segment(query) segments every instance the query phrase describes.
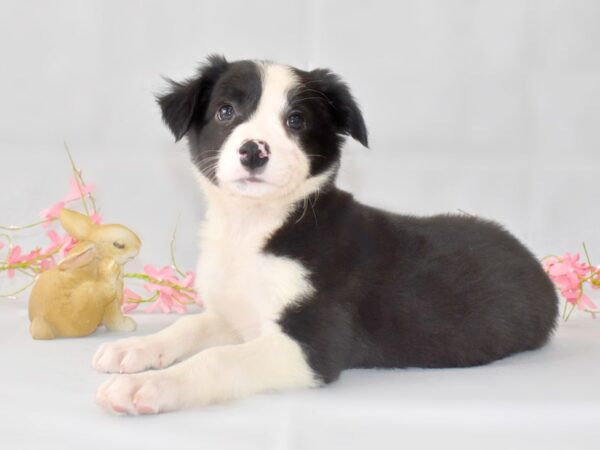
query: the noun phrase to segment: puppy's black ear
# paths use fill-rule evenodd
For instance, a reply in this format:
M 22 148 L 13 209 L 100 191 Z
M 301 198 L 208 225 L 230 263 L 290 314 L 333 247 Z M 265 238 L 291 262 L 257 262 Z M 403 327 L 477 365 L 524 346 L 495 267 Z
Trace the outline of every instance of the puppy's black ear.
M 326 69 L 316 69 L 308 73 L 309 77 L 328 99 L 333 117 L 340 134 L 344 134 L 349 135 L 366 147 L 368 147 L 368 133 L 363 116 L 357 103 L 353 97 L 347 85 L 337 75 Z
M 210 55 L 207 60 L 198 70 L 197 75 L 180 83 L 168 79 L 170 87 L 166 93 L 158 95 L 156 99 L 161 108 L 163 119 L 178 142 L 188 131 L 194 117 L 201 117 L 207 108 L 212 89 L 218 79 L 228 67 L 228 63 L 224 57 L 217 55 Z

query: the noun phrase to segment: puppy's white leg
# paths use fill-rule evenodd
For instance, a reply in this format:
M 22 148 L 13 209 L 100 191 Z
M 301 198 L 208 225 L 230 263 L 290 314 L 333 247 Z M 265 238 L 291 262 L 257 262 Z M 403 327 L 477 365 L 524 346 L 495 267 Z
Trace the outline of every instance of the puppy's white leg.
M 141 371 L 151 368 L 165 368 L 177 360 L 183 359 L 199 351 L 212 346 L 236 343 L 241 342 L 241 338 L 231 327 L 216 314 L 207 311 L 203 313 L 182 317 L 177 322 L 155 334 L 141 337 L 133 337 L 101 345 L 93 358 L 92 365 L 97 371 L 117 373 L 132 373 Z
M 260 391 L 314 387 L 319 384 L 309 366 L 299 345 L 285 334 L 278 332 L 274 332 L 241 344 L 216 347 L 206 350 L 183 362 L 161 371 L 153 371 L 132 375 L 115 375 L 101 386 L 97 393 L 97 402 L 111 412 L 134 414 L 143 414 L 163 412 L 191 406 L 204 405 L 226 401 L 247 396 Z

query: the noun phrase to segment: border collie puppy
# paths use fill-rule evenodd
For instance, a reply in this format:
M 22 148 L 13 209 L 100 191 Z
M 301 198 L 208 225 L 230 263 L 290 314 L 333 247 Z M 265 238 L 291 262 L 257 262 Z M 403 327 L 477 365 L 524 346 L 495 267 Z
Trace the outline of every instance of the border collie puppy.
M 263 391 L 320 386 L 336 380 L 344 369 L 360 367 L 465 367 L 479 365 L 544 345 L 553 329 L 557 313 L 557 298 L 554 288 L 536 259 L 521 243 L 495 223 L 463 215 L 445 215 L 423 218 L 394 214 L 360 204 L 351 195 L 334 187 L 344 136 L 350 136 L 367 147 L 367 130 L 361 113 L 347 86 L 331 71 L 319 69 L 308 72 L 284 65 L 260 61 L 227 62 L 223 57 L 211 56 L 192 79 L 171 83 L 169 91 L 157 98 L 165 121 L 177 140 L 187 136 L 194 168 L 208 204 L 201 230 L 197 288 L 206 311 L 185 317 L 157 334 L 102 344 L 92 362 L 98 371 L 119 373 L 100 386 L 96 400 L 111 412 L 133 414 L 148 414 L 226 401 Z

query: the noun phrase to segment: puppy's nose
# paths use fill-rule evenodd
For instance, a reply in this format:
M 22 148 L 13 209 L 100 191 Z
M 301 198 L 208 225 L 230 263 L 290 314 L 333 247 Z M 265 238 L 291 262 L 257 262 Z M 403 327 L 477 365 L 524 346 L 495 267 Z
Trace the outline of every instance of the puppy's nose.
M 268 161 L 270 152 L 268 144 L 266 142 L 258 140 L 248 140 L 239 148 L 240 161 L 242 165 L 251 171 L 255 170 L 265 165 Z

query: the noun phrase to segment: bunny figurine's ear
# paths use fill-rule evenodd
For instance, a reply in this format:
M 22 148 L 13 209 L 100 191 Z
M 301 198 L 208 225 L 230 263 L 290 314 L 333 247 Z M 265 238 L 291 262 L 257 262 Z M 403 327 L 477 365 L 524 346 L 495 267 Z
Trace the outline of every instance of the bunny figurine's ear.
M 59 215 L 59 219 L 63 228 L 67 231 L 67 233 L 77 240 L 80 241 L 87 239 L 94 227 L 94 223 L 89 217 L 69 209 L 62 209 Z
M 76 245 L 66 257 L 62 261 L 58 263 L 58 268 L 61 270 L 70 270 L 82 267 L 92 262 L 96 255 L 96 249 L 94 243 L 85 243 Z

